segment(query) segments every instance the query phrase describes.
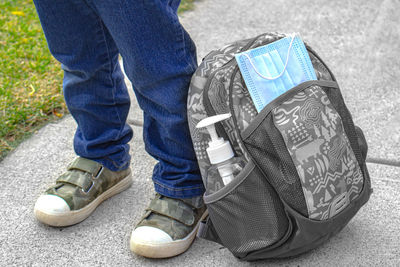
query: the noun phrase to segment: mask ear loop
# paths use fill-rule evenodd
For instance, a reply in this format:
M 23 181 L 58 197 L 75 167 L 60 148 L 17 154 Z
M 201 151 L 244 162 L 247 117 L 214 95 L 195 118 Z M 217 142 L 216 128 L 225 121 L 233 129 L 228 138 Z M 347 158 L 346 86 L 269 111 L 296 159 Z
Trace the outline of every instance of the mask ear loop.
M 292 38 L 288 49 L 287 56 L 284 68 L 280 74 L 274 77 L 269 77 L 265 76 L 258 71 L 252 61 L 248 54 L 242 54 L 242 56 L 246 56 L 249 61 L 251 65 L 254 70 L 260 77 L 265 79 L 268 80 L 274 80 L 280 78 L 284 73 L 285 72 L 288 65 L 289 58 L 291 50 L 296 34 L 292 34 Z

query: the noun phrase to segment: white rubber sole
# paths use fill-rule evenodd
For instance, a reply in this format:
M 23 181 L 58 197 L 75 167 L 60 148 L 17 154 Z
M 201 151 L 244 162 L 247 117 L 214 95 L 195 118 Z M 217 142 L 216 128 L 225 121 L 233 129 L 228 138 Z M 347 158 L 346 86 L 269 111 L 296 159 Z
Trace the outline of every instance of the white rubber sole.
M 84 220 L 105 200 L 125 190 L 130 187 L 133 181 L 131 173 L 128 176 L 96 198 L 96 199 L 82 209 L 76 210 L 60 213 L 50 213 L 40 210 L 35 207 L 34 212 L 36 218 L 41 222 L 51 226 L 60 227 L 73 225 L 78 223 Z
M 166 243 L 159 244 L 147 243 L 136 242 L 131 239 L 130 242 L 130 247 L 131 251 L 139 255 L 149 258 L 167 258 L 179 255 L 186 251 L 190 246 L 195 239 L 198 228 L 201 221 L 205 219 L 209 212 L 206 210 L 200 219 L 196 226 L 188 236 L 183 239 L 178 240 Z

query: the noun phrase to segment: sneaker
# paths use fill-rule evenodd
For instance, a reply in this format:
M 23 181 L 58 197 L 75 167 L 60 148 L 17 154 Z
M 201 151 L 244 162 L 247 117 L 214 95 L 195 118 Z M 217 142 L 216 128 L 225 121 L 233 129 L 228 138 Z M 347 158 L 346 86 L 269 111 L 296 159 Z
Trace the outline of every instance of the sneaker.
M 130 168 L 118 172 L 114 172 L 94 161 L 82 157 L 78 157 L 68 166 L 67 171 L 56 180 L 56 184 L 45 191 L 37 200 L 34 209 L 34 214 L 39 221 L 52 226 L 69 226 L 81 222 L 89 216 L 101 202 L 112 196 L 117 194 L 128 188 L 132 183 L 131 171 Z
M 197 197 L 189 199 L 174 199 L 157 194 L 151 202 L 144 215 L 132 233 L 130 241 L 130 249 L 135 253 L 142 256 L 150 258 L 162 258 L 173 257 L 186 251 L 190 246 L 196 235 L 199 223 L 202 220 L 206 217 L 208 213 L 201 197 Z

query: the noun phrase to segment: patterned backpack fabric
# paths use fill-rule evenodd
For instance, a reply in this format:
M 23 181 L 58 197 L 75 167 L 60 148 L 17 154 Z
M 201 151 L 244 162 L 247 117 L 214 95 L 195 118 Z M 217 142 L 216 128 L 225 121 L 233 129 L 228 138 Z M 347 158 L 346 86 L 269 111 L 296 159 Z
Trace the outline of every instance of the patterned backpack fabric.
M 217 242 L 226 247 L 238 258 L 248 260 L 294 256 L 316 247 L 341 230 L 368 200 L 372 191 L 368 172 L 365 161 L 367 152 L 367 144 L 361 129 L 355 126 L 344 102 L 338 85 L 334 76 L 317 54 L 306 44 L 307 49 L 318 79 L 300 84 L 272 101 L 261 111 L 257 113 L 241 75 L 234 56 L 237 53 L 275 41 L 286 36 L 278 33 L 266 33 L 251 39 L 237 41 L 207 55 L 193 76 L 188 96 L 188 119 L 193 143 L 205 186 L 211 182 L 207 180 L 207 173 L 210 166 L 206 151 L 210 138 L 206 130 L 195 127 L 200 120 L 216 114 L 231 113 L 232 117 L 216 125 L 218 134 L 230 142 L 237 157 L 241 157 L 246 163 L 242 171 L 228 184 L 215 192 L 206 189 L 204 200 L 209 210 L 209 217 L 201 223 L 198 236 Z

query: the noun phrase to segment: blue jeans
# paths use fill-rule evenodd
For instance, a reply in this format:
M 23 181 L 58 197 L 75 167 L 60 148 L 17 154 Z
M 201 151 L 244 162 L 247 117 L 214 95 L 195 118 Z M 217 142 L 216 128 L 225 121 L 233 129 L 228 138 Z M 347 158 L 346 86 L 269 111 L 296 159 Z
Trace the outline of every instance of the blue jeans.
M 130 100 L 118 60 L 119 53 L 123 58 L 125 73 L 131 81 L 139 104 L 144 114 L 143 137 L 146 151 L 158 161 L 152 174 L 156 192 L 170 197 L 185 198 L 201 195 L 204 189 L 192 144 L 187 123 L 186 107 L 188 88 L 192 74 L 197 66 L 195 46 L 190 37 L 179 22 L 176 10 L 181 0 L 34 0 L 50 51 L 61 64 L 64 71 L 63 87 L 65 100 L 68 108 L 78 125 L 74 139 L 74 151 L 80 156 L 94 160 L 115 171 L 127 168 L 130 164 L 129 145 L 133 133 L 126 121 L 130 104 Z

